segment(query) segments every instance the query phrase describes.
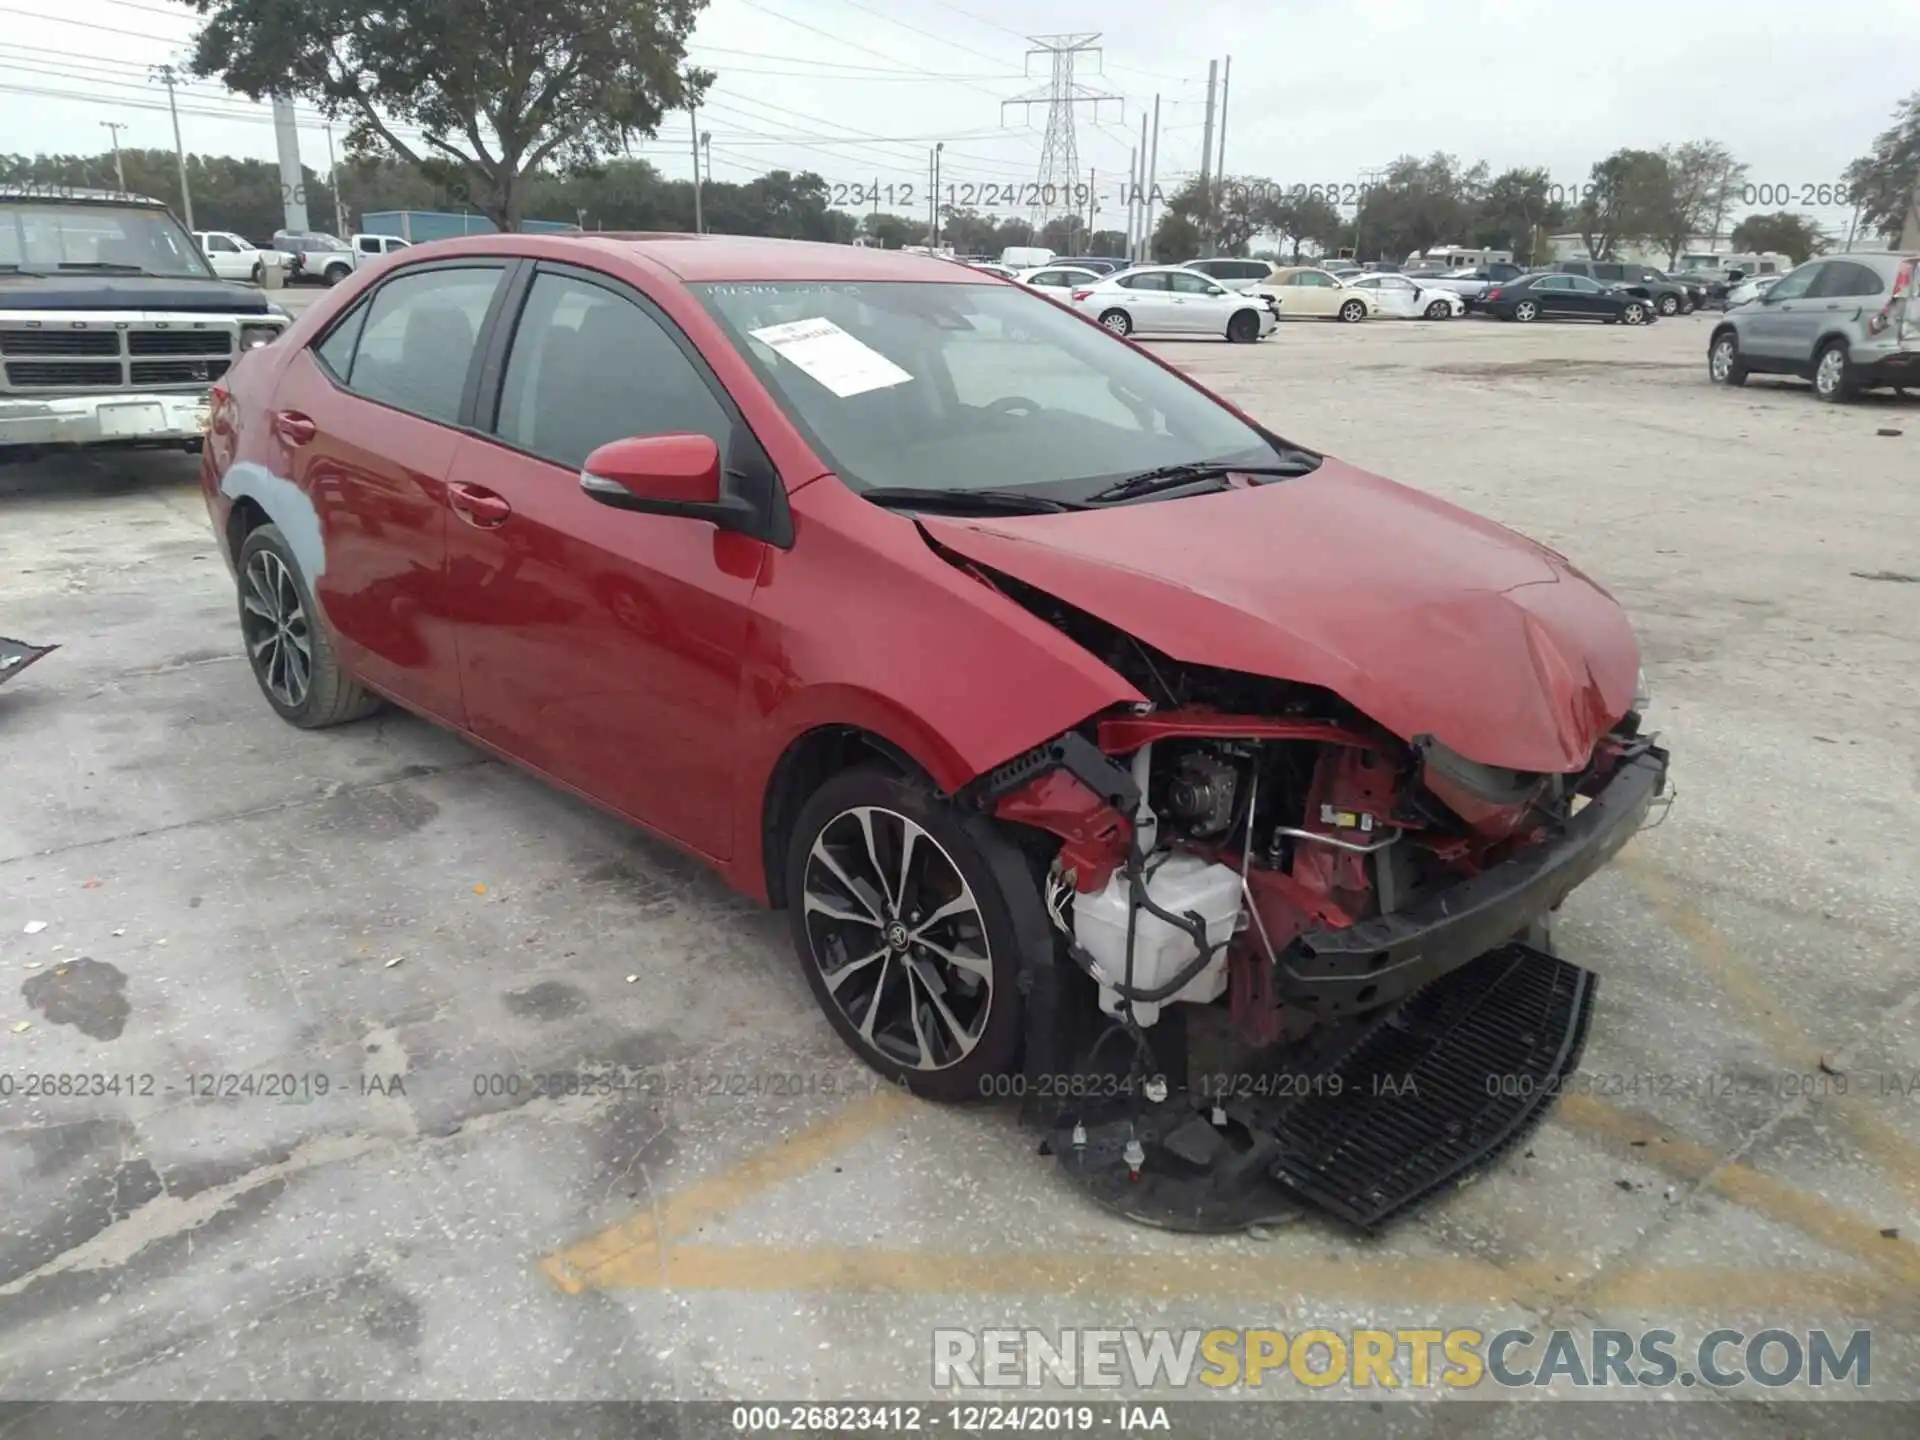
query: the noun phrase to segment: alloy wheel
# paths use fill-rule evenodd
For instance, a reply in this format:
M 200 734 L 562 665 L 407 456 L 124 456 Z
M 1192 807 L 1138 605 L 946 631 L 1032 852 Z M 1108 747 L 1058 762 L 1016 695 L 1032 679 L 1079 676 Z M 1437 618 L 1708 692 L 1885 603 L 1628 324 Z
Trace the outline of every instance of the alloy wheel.
M 887 1060 L 912 1070 L 939 1071 L 963 1061 L 981 1040 L 992 1008 L 993 966 L 984 917 L 974 893 L 949 854 L 931 834 L 907 816 L 879 806 L 859 806 L 841 812 L 820 829 L 807 857 L 801 901 L 810 955 L 829 996 L 864 1043 Z
M 1109 312 L 1101 318 L 1101 324 L 1115 335 L 1126 337 L 1131 333 L 1132 326 L 1129 318 L 1123 311 L 1115 310 Z
M 1630 304 L 1625 309 L 1622 318 L 1627 325 L 1634 326 L 1642 324 L 1645 318 L 1645 311 L 1639 304 Z
M 1815 374 L 1815 386 L 1821 397 L 1832 397 L 1840 390 L 1845 376 L 1846 355 L 1838 346 L 1831 346 L 1821 355 Z
M 1678 299 L 1670 295 L 1662 296 L 1659 302 L 1660 313 L 1669 317 L 1678 313 L 1680 306 Z
M 1515 318 L 1524 322 L 1529 322 L 1535 319 L 1538 312 L 1536 304 L 1530 301 L 1522 301 L 1514 309 Z
M 312 637 L 309 621 L 291 572 L 280 557 L 267 548 L 256 551 L 245 569 L 242 596 L 243 635 L 251 663 L 264 688 L 284 707 L 296 710 L 306 699 L 312 675 Z
M 1710 358 L 1710 376 L 1716 382 L 1725 383 L 1732 371 L 1735 345 L 1731 337 L 1724 337 L 1713 346 Z

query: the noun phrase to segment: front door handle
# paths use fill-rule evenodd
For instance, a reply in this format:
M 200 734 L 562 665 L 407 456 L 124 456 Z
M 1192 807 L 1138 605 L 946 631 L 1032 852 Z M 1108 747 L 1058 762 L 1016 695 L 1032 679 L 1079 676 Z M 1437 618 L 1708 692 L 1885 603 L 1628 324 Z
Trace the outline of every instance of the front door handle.
M 454 481 L 447 486 L 447 503 L 452 510 L 466 522 L 482 528 L 490 528 L 502 525 L 511 513 L 511 506 L 505 498 L 483 487 Z
M 317 435 L 317 424 L 305 414 L 295 411 L 278 411 L 273 418 L 273 429 L 277 436 L 289 445 L 297 447 L 311 442 Z

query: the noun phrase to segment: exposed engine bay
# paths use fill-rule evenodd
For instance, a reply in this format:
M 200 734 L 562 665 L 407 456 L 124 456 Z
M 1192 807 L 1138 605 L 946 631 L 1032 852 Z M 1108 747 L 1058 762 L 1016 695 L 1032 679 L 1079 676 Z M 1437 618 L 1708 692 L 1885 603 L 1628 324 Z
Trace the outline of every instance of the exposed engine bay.
M 1158 700 L 1104 715 L 979 779 L 972 800 L 1002 821 L 1039 830 L 1059 841 L 1046 863 L 1046 897 L 1065 995 L 1035 1006 L 1028 1051 L 1028 1100 L 1063 1163 L 1116 1209 L 1180 1228 L 1233 1227 L 1315 1202 L 1360 1225 L 1376 1225 L 1510 1140 L 1579 1059 L 1593 977 L 1551 954 L 1546 923 L 1565 895 L 1625 845 L 1665 787 L 1666 753 L 1640 731 L 1639 705 L 1620 718 L 1574 774 L 1525 773 L 1480 763 L 1425 736 L 1395 737 L 1326 691 L 1179 663 L 1100 623 L 1030 592 L 1021 597 Z M 1411 1067 L 1397 1084 L 1431 1083 L 1427 1116 L 1404 1094 L 1382 1098 L 1380 1074 L 1362 1071 L 1380 1061 Z M 1464 1034 L 1509 1009 L 1512 1034 Z M 1438 1149 L 1421 1130 L 1452 1132 Z

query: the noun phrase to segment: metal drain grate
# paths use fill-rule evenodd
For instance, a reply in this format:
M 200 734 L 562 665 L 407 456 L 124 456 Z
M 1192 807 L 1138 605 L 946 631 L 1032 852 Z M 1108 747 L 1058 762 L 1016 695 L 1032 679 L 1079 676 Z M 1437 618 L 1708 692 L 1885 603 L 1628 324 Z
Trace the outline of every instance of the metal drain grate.
M 1330 1070 L 1341 1082 L 1284 1109 L 1272 1128 L 1281 1150 L 1270 1173 L 1297 1196 L 1360 1227 L 1372 1229 L 1468 1169 L 1497 1154 L 1535 1122 L 1581 1056 L 1596 981 L 1590 972 L 1524 945 L 1512 944 L 1486 954 L 1422 990 L 1366 1034 Z

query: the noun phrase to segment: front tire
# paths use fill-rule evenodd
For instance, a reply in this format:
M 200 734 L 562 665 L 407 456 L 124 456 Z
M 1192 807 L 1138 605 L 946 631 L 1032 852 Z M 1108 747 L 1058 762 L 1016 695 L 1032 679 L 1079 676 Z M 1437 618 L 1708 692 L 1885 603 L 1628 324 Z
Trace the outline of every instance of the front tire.
M 1367 316 L 1367 308 L 1364 302 L 1359 300 L 1351 300 L 1342 304 L 1338 312 L 1338 319 L 1345 323 L 1357 323 L 1364 320 Z
M 1258 316 L 1252 310 L 1242 310 L 1234 313 L 1229 319 L 1226 331 L 1226 337 L 1231 343 L 1251 343 L 1257 340 L 1260 334 L 1260 324 Z
M 1825 403 L 1836 404 L 1852 400 L 1858 392 L 1858 386 L 1852 374 L 1845 342 L 1836 338 L 1823 346 L 1814 361 L 1813 382 L 1816 397 Z
M 1730 331 L 1715 337 L 1709 352 L 1709 375 L 1713 382 L 1733 387 L 1744 386 L 1750 372 L 1740 359 L 1737 337 Z
M 237 558 L 240 624 L 250 667 L 265 698 L 280 717 L 303 729 L 323 728 L 361 718 L 378 709 L 380 702 L 340 666 L 334 648 L 291 547 L 278 527 L 268 523 L 249 532 Z
M 1115 308 L 1104 312 L 1099 318 L 1099 323 L 1117 336 L 1126 337 L 1132 333 L 1133 325 L 1126 311 Z
M 1630 302 L 1624 309 L 1620 318 L 1626 325 L 1633 326 L 1643 325 L 1647 318 L 1646 308 L 1638 302 Z
M 926 1098 L 953 1103 L 993 1093 L 993 1079 L 1015 1067 L 1023 1030 L 1023 1001 L 1019 981 L 1023 952 L 1052 942 L 1037 879 L 1023 853 L 988 818 L 954 809 L 923 782 L 883 769 L 862 767 L 833 776 L 808 799 L 794 823 L 785 860 L 791 936 L 809 986 L 826 1017 L 850 1048 L 876 1072 Z
M 1453 312 L 1452 307 L 1446 302 L 1442 300 L 1435 300 L 1426 307 L 1425 316 L 1428 320 L 1444 320 L 1452 318 Z

